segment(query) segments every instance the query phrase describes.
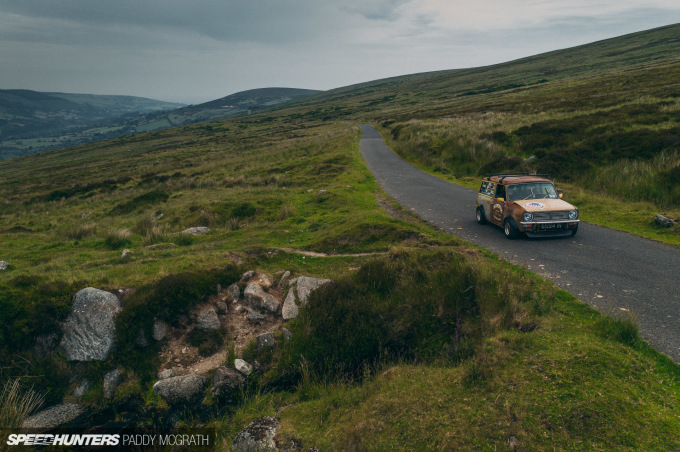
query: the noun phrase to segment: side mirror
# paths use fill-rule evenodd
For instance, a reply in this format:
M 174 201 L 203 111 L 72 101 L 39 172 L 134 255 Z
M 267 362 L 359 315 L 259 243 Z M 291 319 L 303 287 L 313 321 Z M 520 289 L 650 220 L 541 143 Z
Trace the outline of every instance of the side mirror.
M 563 189 L 559 188 L 556 188 L 556 191 L 558 195 L 558 198 L 561 199 L 563 198 Z

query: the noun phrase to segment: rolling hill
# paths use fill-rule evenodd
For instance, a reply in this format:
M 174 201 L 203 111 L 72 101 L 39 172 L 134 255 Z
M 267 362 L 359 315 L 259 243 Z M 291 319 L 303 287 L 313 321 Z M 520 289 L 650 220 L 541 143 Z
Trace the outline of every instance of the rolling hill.
M 254 113 L 263 109 L 269 109 L 281 104 L 318 93 L 320 91 L 288 88 L 265 88 L 241 92 L 202 104 L 189 106 L 129 96 L 114 96 L 58 93 L 43 93 L 25 90 L 0 90 L 0 160 L 122 136 L 189 124 Z
M 297 450 L 464 450 L 516 448 L 530 450 L 674 450 L 680 448 L 680 367 L 641 341 L 633 318 L 605 318 L 547 281 L 425 224 L 386 200 L 358 153 L 359 121 L 375 124 L 399 154 L 442 177 L 476 181 L 481 171 L 510 168 L 534 154 L 537 168 L 552 164 L 559 179 L 572 182 L 564 194 L 579 205 L 583 218 L 613 227 L 628 227 L 661 205 L 673 212 L 679 162 L 675 137 L 680 107 L 679 24 L 493 66 L 402 76 L 337 89 L 249 115 L 138 134 L 0 162 L 0 260 L 9 263 L 0 273 L 0 309 L 5 327 L 0 333 L 0 380 L 24 378 L 53 405 L 72 400 L 90 409 L 92 425 L 214 426 L 225 450 L 243 427 L 261 415 L 280 417 L 279 439 Z M 227 357 L 218 362 L 231 366 L 235 354 L 260 365 L 229 404 L 218 401 L 208 389 L 193 406 L 170 406 L 153 391 L 166 343 L 149 341 L 155 316 L 180 329 L 197 313 L 188 308 L 211 301 L 219 289 L 238 280 L 247 269 L 279 277 L 277 271 L 334 280 L 286 325 L 292 333 L 290 343 L 277 333 L 275 348 L 259 350 L 255 343 L 237 351 L 231 331 L 196 337 L 190 350 L 220 346 Z M 61 323 L 68 316 L 74 292 L 87 286 L 131 294 L 122 304 L 117 347 L 106 361 L 73 363 L 58 351 Z M 678 245 L 678 226 L 660 231 L 644 219 L 638 231 Z M 104 376 L 117 369 L 121 379 L 111 399 L 104 398 Z M 246 98 L 216 101 L 209 109 L 248 104 Z M 210 230 L 196 237 L 180 233 L 198 225 Z M 247 317 L 247 310 L 228 305 L 229 316 Z M 74 394 L 84 379 L 92 384 L 82 397 Z

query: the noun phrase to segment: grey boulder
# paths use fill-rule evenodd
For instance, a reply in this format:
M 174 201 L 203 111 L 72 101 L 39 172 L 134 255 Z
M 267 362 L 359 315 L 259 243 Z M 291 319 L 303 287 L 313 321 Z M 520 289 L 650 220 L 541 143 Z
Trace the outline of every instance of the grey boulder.
M 213 386 L 211 390 L 211 396 L 215 399 L 223 401 L 233 401 L 238 397 L 246 381 L 246 380 L 243 374 L 235 369 L 230 367 L 220 366 L 215 372 L 213 380 Z
M 220 321 L 217 313 L 214 308 L 209 308 L 200 312 L 198 316 L 197 321 L 196 328 L 203 330 L 218 330 L 221 326 Z
M 159 396 L 169 404 L 174 405 L 182 403 L 187 404 L 198 402 L 208 384 L 208 378 L 203 375 L 189 375 L 172 377 L 161 380 L 154 384 L 153 389 L 154 393 Z
M 40 431 L 48 431 L 56 428 L 70 425 L 87 413 L 87 409 L 84 406 L 73 403 L 63 403 L 39 412 L 25 420 L 20 428 L 33 429 Z
M 76 293 L 73 301 L 72 310 L 63 325 L 64 336 L 60 344 L 64 350 L 66 358 L 71 361 L 79 361 L 106 360 L 114 344 L 115 338 L 115 328 L 114 317 L 121 309 L 121 303 L 115 295 L 98 289 L 88 287 Z
M 247 303 L 254 308 L 259 309 L 264 309 L 273 313 L 277 312 L 279 307 L 279 302 L 274 297 L 274 296 L 264 291 L 261 286 L 255 283 L 249 283 L 244 291 L 244 297 Z
M 331 279 L 318 279 L 310 277 L 301 276 L 297 280 L 297 286 L 298 298 L 301 306 L 305 306 L 308 302 L 308 298 L 312 292 L 323 285 L 331 282 Z
M 288 320 L 293 319 L 298 317 L 299 313 L 299 309 L 295 302 L 295 296 L 294 291 L 291 287 L 284 301 L 282 309 L 282 316 L 284 320 Z
M 275 437 L 280 419 L 270 416 L 266 416 L 257 419 L 251 423 L 237 435 L 232 446 L 232 451 L 245 452 L 253 452 L 277 450 L 275 442 Z

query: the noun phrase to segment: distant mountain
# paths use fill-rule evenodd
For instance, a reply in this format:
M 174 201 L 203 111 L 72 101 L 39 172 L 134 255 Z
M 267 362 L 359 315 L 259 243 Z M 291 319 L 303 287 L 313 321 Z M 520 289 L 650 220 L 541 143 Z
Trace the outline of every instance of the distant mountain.
M 91 137 L 102 136 L 104 131 L 100 130 L 83 136 L 81 132 L 97 128 L 114 119 L 118 120 L 126 115 L 136 115 L 176 109 L 185 105 L 131 96 L 99 95 L 39 92 L 28 90 L 0 90 L 0 160 L 16 156 L 35 153 L 47 150 L 93 141 Z
M 0 160 L 96 141 L 166 128 L 248 114 L 270 108 L 319 93 L 321 91 L 289 88 L 265 88 L 244 91 L 202 104 L 188 106 L 136 97 L 56 93 L 45 93 L 26 90 L 0 90 Z

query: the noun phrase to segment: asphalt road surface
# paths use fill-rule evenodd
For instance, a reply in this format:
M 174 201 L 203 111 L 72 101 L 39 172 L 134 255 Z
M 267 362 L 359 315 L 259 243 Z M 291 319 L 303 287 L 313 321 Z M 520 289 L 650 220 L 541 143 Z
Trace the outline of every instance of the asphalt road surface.
M 630 313 L 636 317 L 643 337 L 654 347 L 675 361 L 680 363 L 680 249 L 629 234 L 582 222 L 577 235 L 572 237 L 530 239 L 523 236 L 516 240 L 505 239 L 502 229 L 493 225 L 477 225 L 475 218 L 476 192 L 447 182 L 421 171 L 403 160 L 388 148 L 374 127 L 362 125 L 361 153 L 368 167 L 387 194 L 405 208 L 436 226 L 454 235 L 482 246 L 511 262 L 523 266 L 553 281 L 557 286 L 570 292 L 599 311 L 619 318 Z

